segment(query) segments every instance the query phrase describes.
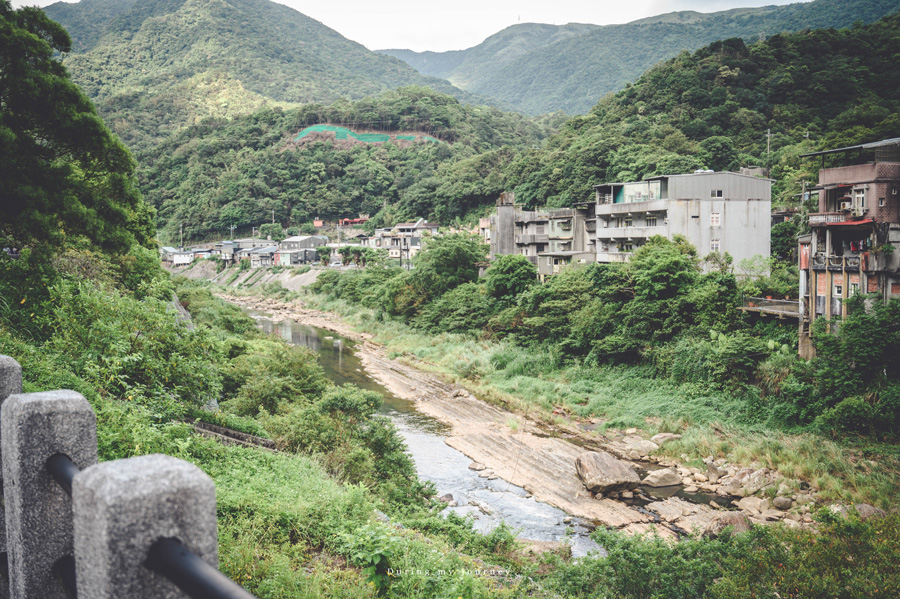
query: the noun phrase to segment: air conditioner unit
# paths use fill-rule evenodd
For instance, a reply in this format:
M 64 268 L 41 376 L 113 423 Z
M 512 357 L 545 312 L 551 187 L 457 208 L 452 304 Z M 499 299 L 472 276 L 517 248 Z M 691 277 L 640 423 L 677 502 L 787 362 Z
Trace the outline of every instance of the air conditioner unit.
M 839 209 L 843 211 L 844 210 L 850 210 L 852 205 L 852 201 L 841 201 L 839 205 Z

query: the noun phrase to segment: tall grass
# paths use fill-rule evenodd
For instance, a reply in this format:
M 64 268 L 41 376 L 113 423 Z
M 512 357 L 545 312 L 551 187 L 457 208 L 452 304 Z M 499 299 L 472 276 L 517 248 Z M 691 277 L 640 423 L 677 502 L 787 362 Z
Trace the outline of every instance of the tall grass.
M 764 401 L 755 387 L 739 387 L 726 392 L 698 382 L 680 384 L 655 376 L 655 366 L 593 366 L 565 364 L 556 350 L 520 346 L 504 341 L 489 341 L 462 334 L 425 334 L 397 321 L 385 320 L 373 310 L 339 300 L 326 300 L 321 296 L 306 294 L 303 301 L 318 308 L 339 313 L 351 323 L 372 334 L 394 357 L 412 356 L 419 360 L 417 366 L 442 374 L 469 387 L 483 399 L 548 422 L 554 422 L 553 409 L 563 408 L 577 419 L 598 418 L 604 422 L 597 434 L 613 429 L 642 428 L 648 436 L 660 432 L 682 433 L 682 440 L 665 445 L 659 452 L 681 459 L 682 453 L 697 466 L 705 456 L 723 457 L 733 464 L 773 468 L 785 478 L 808 481 L 828 499 L 868 503 L 890 509 L 900 500 L 900 464 L 896 455 L 882 454 L 875 463 L 860 457 L 857 448 L 847 441 L 839 443 L 815 433 L 803 431 L 788 432 L 768 425 L 757 416 Z

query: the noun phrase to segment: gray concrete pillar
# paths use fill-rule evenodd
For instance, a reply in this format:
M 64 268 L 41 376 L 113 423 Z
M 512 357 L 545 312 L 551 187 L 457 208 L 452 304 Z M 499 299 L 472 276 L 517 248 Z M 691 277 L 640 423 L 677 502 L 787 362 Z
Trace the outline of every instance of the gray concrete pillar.
M 0 355 L 0 401 L 5 400 L 8 396 L 22 393 L 22 371 L 21 367 L 16 360 L 8 356 Z
M 22 369 L 16 360 L 8 356 L 0 355 L 0 405 L 8 396 L 22 393 Z M 7 550 L 5 518 L 2 507 L 0 507 L 0 559 L 5 560 Z M 9 590 L 7 580 L 0 578 L 0 599 L 9 599 Z M 0 495 L 2 495 L 3 486 L 2 471 L 2 457 L 0 457 Z
M 2 456 L 11 596 L 15 599 L 63 599 L 67 596 L 52 572 L 53 565 L 61 558 L 73 553 L 72 503 L 69 496 L 48 473 L 45 466 L 48 458 L 59 452 L 69 456 L 77 467 L 85 468 L 97 462 L 96 420 L 93 410 L 84 397 L 73 391 L 53 391 L 47 392 L 11 395 L 0 408 L 0 442 L 2 446 Z
M 217 530 L 214 483 L 205 473 L 190 463 L 166 455 L 149 455 L 98 464 L 76 475 L 73 486 L 75 543 L 78 592 L 81 599 L 180 599 L 187 596 L 171 583 L 143 566 L 152 543 L 161 538 L 176 538 L 186 547 L 208 563 L 217 567 Z

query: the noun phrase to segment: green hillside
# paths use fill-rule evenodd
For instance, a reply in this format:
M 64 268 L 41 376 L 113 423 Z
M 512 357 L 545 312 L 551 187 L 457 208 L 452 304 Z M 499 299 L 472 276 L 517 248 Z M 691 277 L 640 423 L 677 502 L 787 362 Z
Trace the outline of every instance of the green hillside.
M 364 213 L 379 213 L 375 223 L 396 222 L 428 214 L 445 223 L 488 202 L 503 190 L 502 169 L 521 150 L 541 143 L 549 129 L 518 114 L 461 104 L 457 99 L 424 88 L 410 87 L 355 102 L 343 101 L 327 106 L 314 104 L 291 110 L 265 110 L 231 120 L 209 119 L 190 127 L 140 157 L 139 179 L 146 198 L 158 210 L 159 226 L 164 240 L 176 239 L 183 225 L 186 240 L 222 236 L 235 224 L 239 233 L 272 218 L 286 226 L 299 226 L 315 217 L 334 218 Z M 358 124 L 368 124 L 365 133 Z
M 295 10 L 267 0 L 86 0 L 74 5 L 59 3 L 46 7 L 45 12 L 68 28 L 76 46 L 63 61 L 75 80 L 94 101 L 104 118 L 132 149 L 139 149 L 207 116 L 230 118 L 269 106 L 286 108 L 312 102 L 332 102 L 342 97 L 360 98 L 405 85 L 425 85 L 443 92 L 471 98 L 442 80 L 422 76 L 400 60 L 376 54 Z
M 457 86 L 474 93 L 492 96 L 530 114 L 537 114 L 560 110 L 573 114 L 585 113 L 607 93 L 620 90 L 658 62 L 673 57 L 685 50 L 691 51 L 718 40 L 737 37 L 749 42 L 783 32 L 832 27 L 846 27 L 855 22 L 870 23 L 900 9 L 899 0 L 815 0 L 811 2 L 749 9 L 737 9 L 715 13 L 679 12 L 652 17 L 626 24 L 600 27 L 585 25 L 558 26 L 525 24 L 512 26 L 454 57 L 459 64 L 449 72 L 445 69 L 431 71 L 431 65 L 443 65 L 439 56 L 412 56 L 407 52 L 387 51 L 426 73 L 444 77 Z

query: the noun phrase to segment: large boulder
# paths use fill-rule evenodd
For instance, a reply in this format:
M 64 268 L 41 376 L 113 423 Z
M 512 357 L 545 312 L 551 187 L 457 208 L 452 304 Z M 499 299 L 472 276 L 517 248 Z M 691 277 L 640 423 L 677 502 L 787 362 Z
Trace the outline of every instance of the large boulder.
M 629 463 L 617 459 L 605 452 L 587 452 L 576 457 L 575 464 L 577 473 L 587 489 L 594 493 L 604 493 L 616 490 L 633 488 L 640 483 L 640 478 Z
M 728 473 L 724 469 L 720 469 L 714 462 L 707 462 L 707 468 L 706 477 L 710 483 L 716 483 L 721 478 Z
M 682 484 L 682 478 L 675 469 L 667 468 L 650 472 L 641 484 L 654 487 L 662 487 Z
M 641 456 L 648 456 L 659 449 L 659 445 L 635 435 L 629 435 L 624 438 L 623 442 L 627 451 L 635 451 Z
M 726 528 L 731 527 L 734 534 L 750 531 L 751 523 L 747 515 L 741 512 L 730 511 L 718 515 L 706 526 L 702 532 L 702 536 L 714 538 L 718 537 Z

